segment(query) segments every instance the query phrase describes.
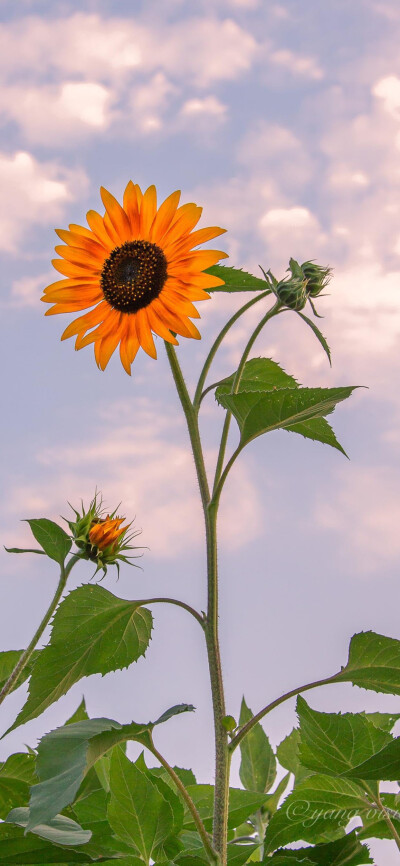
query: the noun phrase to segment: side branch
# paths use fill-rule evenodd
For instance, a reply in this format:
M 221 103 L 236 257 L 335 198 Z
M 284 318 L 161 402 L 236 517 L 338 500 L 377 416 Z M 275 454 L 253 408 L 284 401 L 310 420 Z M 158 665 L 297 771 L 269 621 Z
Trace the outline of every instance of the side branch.
M 339 680 L 341 673 L 341 671 L 330 677 L 315 681 L 311 683 L 303 685 L 288 692 L 271 702 L 261 710 L 246 723 L 231 740 L 229 748 L 232 753 L 243 739 L 262 718 L 279 705 L 287 700 L 304 692 L 320 686 L 341 681 Z
M 189 605 L 179 600 L 167 597 L 154 597 L 156 598 L 141 599 L 137 601 L 138 605 L 142 606 L 147 605 L 158 603 L 165 603 L 175 605 L 180 607 L 184 609 L 192 615 L 199 623 L 204 630 L 205 621 L 202 615 L 197 611 Z
M 170 776 L 185 802 L 193 818 L 202 841 L 210 863 L 214 864 L 218 864 L 219 860 L 218 854 L 214 849 L 211 844 L 210 838 L 206 830 L 194 803 L 185 787 L 179 777 L 165 759 L 158 751 L 152 742 L 151 751 Z

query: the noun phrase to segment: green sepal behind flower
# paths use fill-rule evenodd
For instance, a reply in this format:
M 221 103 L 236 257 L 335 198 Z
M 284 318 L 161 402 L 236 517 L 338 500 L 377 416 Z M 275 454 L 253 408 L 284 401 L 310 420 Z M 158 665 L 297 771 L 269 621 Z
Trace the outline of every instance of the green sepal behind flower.
M 106 574 L 108 565 L 116 565 L 119 575 L 119 563 L 124 562 L 130 565 L 134 565 L 130 560 L 135 557 L 128 555 L 124 551 L 140 549 L 128 543 L 141 532 L 140 531 L 128 532 L 132 524 L 123 525 L 125 518 L 117 516 L 117 508 L 110 515 L 102 506 L 102 498 L 96 493 L 86 511 L 82 501 L 80 512 L 70 505 L 75 515 L 75 520 L 66 520 L 70 530 L 72 538 L 78 550 L 78 556 L 83 559 L 90 560 L 96 564 L 95 574 L 101 570 Z
M 307 280 L 307 285 L 306 290 L 309 297 L 313 298 L 317 297 L 326 287 L 330 281 L 332 272 L 332 268 L 317 265 L 314 261 L 308 261 L 301 264 L 301 270 Z
M 307 286 L 308 281 L 299 264 L 294 259 L 290 259 L 288 271 L 292 272 L 290 277 L 277 283 L 275 287 L 275 292 L 278 299 L 287 307 L 296 311 L 302 310 L 307 302 L 308 299 Z

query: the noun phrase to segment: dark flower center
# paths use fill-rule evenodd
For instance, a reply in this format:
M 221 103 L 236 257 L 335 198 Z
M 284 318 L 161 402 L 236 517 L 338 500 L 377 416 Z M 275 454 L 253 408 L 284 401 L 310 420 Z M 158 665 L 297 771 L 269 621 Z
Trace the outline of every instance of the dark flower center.
M 149 305 L 153 300 L 159 296 L 167 277 L 167 260 L 162 250 L 156 244 L 143 240 L 136 240 L 127 242 L 113 250 L 105 261 L 102 270 L 100 280 L 103 293 L 106 300 L 116 310 L 127 313 L 133 313 Z

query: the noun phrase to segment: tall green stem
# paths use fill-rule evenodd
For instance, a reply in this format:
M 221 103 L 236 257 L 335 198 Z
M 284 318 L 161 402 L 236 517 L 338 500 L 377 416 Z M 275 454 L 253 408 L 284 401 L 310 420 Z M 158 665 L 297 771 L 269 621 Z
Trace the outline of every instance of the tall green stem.
M 56 608 L 64 590 L 69 574 L 74 564 L 78 561 L 79 557 L 73 555 L 65 566 L 63 563 L 61 566 L 60 576 L 56 591 L 50 604 L 40 624 L 27 648 L 22 654 L 15 667 L 0 692 L 0 705 L 6 697 L 14 688 L 20 675 L 28 663 L 34 651 L 37 644 L 52 616 Z
M 279 299 L 275 303 L 261 320 L 253 332 L 243 352 L 232 386 L 231 394 L 236 394 L 238 391 L 244 368 L 251 350 L 258 336 L 268 321 L 283 309 Z M 222 472 L 232 413 L 227 411 L 224 424 L 216 466 L 213 490 L 213 498 L 219 499 L 223 484 L 228 472 L 224 472 L 222 480 Z M 234 452 L 236 457 L 239 452 Z M 229 469 L 232 464 L 230 460 Z
M 229 789 L 229 770 L 230 758 L 228 748 L 228 736 L 221 721 L 226 714 L 218 634 L 218 587 L 216 527 L 217 515 L 217 504 L 210 504 L 210 495 L 198 425 L 197 414 L 191 400 L 173 347 L 166 342 L 166 349 L 173 377 L 186 419 L 199 484 L 205 521 L 207 552 L 207 568 L 208 590 L 207 614 L 204 626 L 208 657 L 214 719 L 215 753 L 215 788 L 214 801 L 213 844 L 222 866 L 226 865 L 228 799 Z
M 197 413 L 200 406 L 201 401 L 205 394 L 203 391 L 204 384 L 210 367 L 219 347 L 227 333 L 240 316 L 255 304 L 267 297 L 272 291 L 269 289 L 258 294 L 244 305 L 230 318 L 216 338 L 208 354 L 205 362 L 201 371 L 192 405 Z

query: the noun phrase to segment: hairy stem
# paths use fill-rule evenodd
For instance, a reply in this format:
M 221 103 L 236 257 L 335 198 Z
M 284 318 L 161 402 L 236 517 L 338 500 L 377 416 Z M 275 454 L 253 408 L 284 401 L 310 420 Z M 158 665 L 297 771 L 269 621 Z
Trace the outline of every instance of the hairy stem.
M 64 590 L 69 575 L 72 568 L 80 557 L 73 555 L 65 566 L 63 563 L 61 566 L 60 576 L 56 591 L 50 604 L 40 624 L 27 648 L 22 654 L 15 667 L 0 692 L 0 705 L 6 697 L 15 687 L 20 675 L 28 663 L 34 651 L 37 644 L 52 616 L 56 608 Z
M 189 605 L 179 600 L 167 597 L 155 597 L 157 598 L 141 599 L 136 602 L 141 605 L 148 605 L 158 603 L 165 603 L 175 605 L 180 607 L 184 609 L 188 612 L 198 621 L 200 625 L 204 628 L 204 619 L 202 615 L 197 611 Z
M 232 739 L 229 745 L 229 749 L 232 753 L 242 740 L 262 718 L 279 705 L 287 700 L 313 688 L 340 681 L 340 677 L 341 671 L 332 676 L 306 684 L 287 692 L 264 707 L 243 726 Z
M 217 864 L 219 860 L 218 855 L 211 844 L 209 836 L 205 829 L 204 825 L 194 803 L 184 785 L 172 767 L 168 763 L 164 757 L 160 754 L 152 743 L 151 752 L 165 769 L 183 798 L 192 816 L 202 841 L 209 860 L 213 864 Z
M 365 789 L 369 794 L 380 813 L 388 828 L 391 835 L 400 851 L 400 837 L 391 819 L 389 812 L 385 807 L 380 798 L 379 791 L 377 795 L 371 786 L 365 783 L 364 784 Z
M 275 303 L 261 320 L 253 332 L 245 348 L 240 361 L 232 386 L 231 394 L 235 394 L 238 392 L 244 368 L 251 350 L 258 336 L 268 321 L 283 310 L 281 303 L 277 300 Z M 226 414 L 217 461 L 214 480 L 213 493 L 213 498 L 218 499 L 222 490 L 222 487 L 228 473 L 224 471 L 222 484 L 220 484 L 228 437 L 232 413 L 228 410 Z M 230 460 L 229 469 L 232 464 Z M 235 452 L 235 458 L 238 453 Z
M 193 402 L 193 407 L 197 413 L 201 402 L 205 395 L 210 389 L 203 390 L 204 384 L 213 360 L 221 343 L 228 332 L 235 322 L 239 319 L 242 314 L 259 301 L 263 299 L 272 292 L 269 290 L 259 293 L 244 305 L 230 318 L 217 337 L 212 346 L 207 357 L 201 372 L 197 386 Z
M 207 614 L 204 626 L 208 657 L 214 719 L 215 753 L 215 789 L 214 800 L 213 845 L 218 855 L 221 866 L 225 866 L 226 860 L 228 799 L 229 789 L 229 774 L 230 758 L 228 748 L 228 735 L 222 723 L 225 712 L 225 704 L 218 634 L 218 587 L 216 521 L 217 515 L 217 503 L 211 504 L 208 484 L 198 425 L 197 414 L 190 399 L 174 348 L 166 342 L 166 349 L 174 380 L 185 415 L 194 458 L 204 513 L 207 547 L 207 563 L 208 593 Z

